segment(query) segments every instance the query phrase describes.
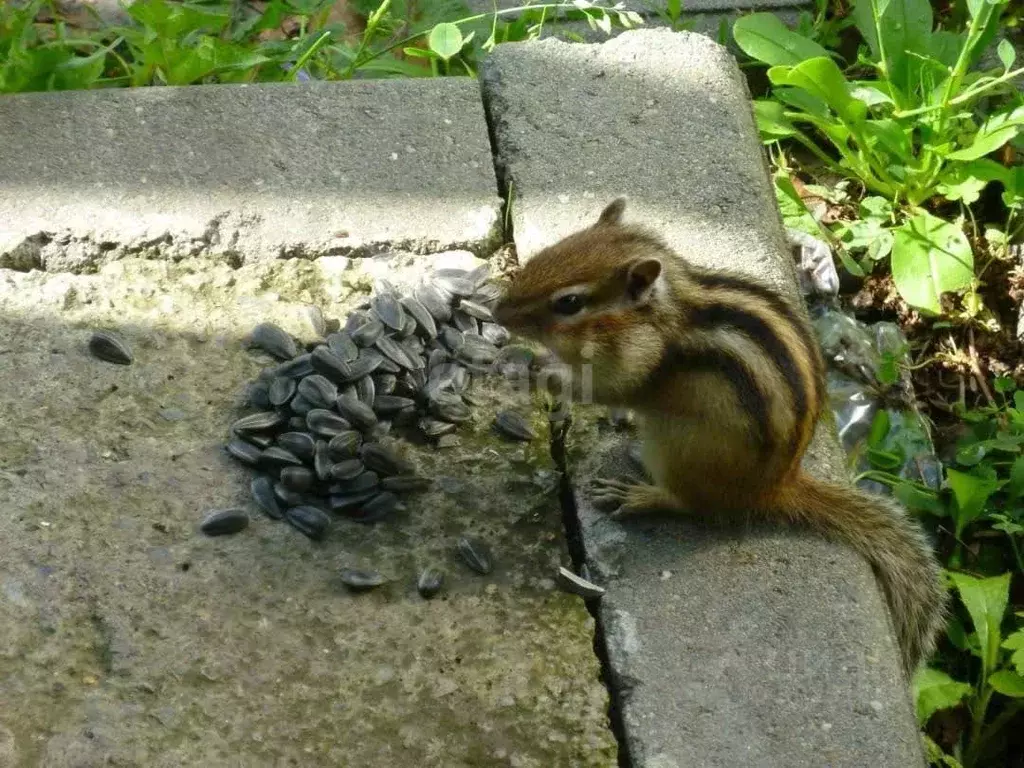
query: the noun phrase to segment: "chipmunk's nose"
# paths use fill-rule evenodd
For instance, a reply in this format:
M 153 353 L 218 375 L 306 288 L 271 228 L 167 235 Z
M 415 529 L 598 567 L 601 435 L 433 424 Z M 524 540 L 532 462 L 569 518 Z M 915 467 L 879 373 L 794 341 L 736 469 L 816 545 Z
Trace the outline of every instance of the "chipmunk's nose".
M 506 325 L 513 319 L 515 313 L 513 307 L 509 305 L 507 293 L 503 293 L 494 308 L 493 313 L 495 318 L 499 324 Z

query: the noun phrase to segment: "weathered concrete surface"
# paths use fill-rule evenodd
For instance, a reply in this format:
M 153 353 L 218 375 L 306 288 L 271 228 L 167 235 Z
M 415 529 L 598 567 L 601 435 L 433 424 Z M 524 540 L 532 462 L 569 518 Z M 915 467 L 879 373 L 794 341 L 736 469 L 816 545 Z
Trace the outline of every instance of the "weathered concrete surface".
M 702 530 L 677 519 L 639 518 L 620 524 L 590 507 L 586 490 L 588 478 L 624 469 L 624 451 L 584 418 L 576 430 L 571 454 L 586 560 L 609 589 L 599 609 L 631 759 L 641 766 L 906 766 L 922 764 L 916 727 L 883 602 L 866 563 L 849 550 L 812 537 L 773 530 Z M 514 192 L 513 220 L 520 261 L 564 234 L 594 221 L 602 206 L 620 193 L 630 196 L 629 219 L 657 228 L 676 249 L 696 262 L 754 274 L 795 298 L 796 281 L 741 75 L 730 55 L 702 36 L 655 30 L 625 33 L 600 47 L 549 41 L 499 46 L 484 68 L 484 89 L 504 175 Z M 841 451 L 831 431 L 823 426 L 810 452 L 812 472 L 842 477 Z
M 194 255 L 221 256 L 228 260 L 371 253 L 388 246 L 429 253 L 456 247 L 487 254 L 499 241 L 500 209 L 486 127 L 476 84 L 468 79 L 405 81 L 167 87 L 7 96 L 0 103 L 0 267 L 87 271 L 97 264 L 131 254 L 178 258 Z
M 543 440 L 524 448 L 486 438 L 493 411 L 509 394 L 488 391 L 459 449 L 411 454 L 423 472 L 439 479 L 436 490 L 408 500 L 409 511 L 371 528 L 337 519 L 326 541 L 315 545 L 286 524 L 255 515 L 248 531 L 213 540 L 195 530 L 205 510 L 248 503 L 249 475 L 220 450 L 247 383 L 267 361 L 242 348 L 241 335 L 266 318 L 309 340 L 303 308 L 313 302 L 336 318 L 376 273 L 399 281 L 423 257 L 386 260 L 335 257 L 252 263 L 236 269 L 194 258 L 175 263 L 127 258 L 89 275 L 0 272 L 0 412 L 5 413 L 0 452 L 0 765 L 38 768 L 125 766 L 330 766 L 334 767 L 615 766 L 616 744 L 607 726 L 607 695 L 593 648 L 593 623 L 579 599 L 556 592 L 551 576 L 567 559 L 550 460 Z M 137 354 L 130 368 L 98 362 L 84 351 L 89 329 L 99 326 L 122 331 Z M 463 530 L 485 537 L 498 555 L 495 574 L 481 578 L 461 565 L 452 548 Z M 353 597 L 337 581 L 342 564 L 377 567 L 396 581 L 380 591 Z M 448 595 L 427 603 L 414 593 L 416 572 L 433 561 L 448 573 Z

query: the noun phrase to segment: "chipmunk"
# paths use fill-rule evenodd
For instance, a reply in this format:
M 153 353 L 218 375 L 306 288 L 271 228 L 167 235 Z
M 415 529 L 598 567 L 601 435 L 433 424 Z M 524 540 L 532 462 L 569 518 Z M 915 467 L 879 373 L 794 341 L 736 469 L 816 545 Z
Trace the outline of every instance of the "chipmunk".
M 946 616 L 946 591 L 940 579 L 940 567 L 923 529 L 892 500 L 846 485 L 820 481 L 803 472 L 800 464 L 826 403 L 824 362 L 806 317 L 774 291 L 744 276 L 705 269 L 687 262 L 652 233 L 621 223 L 627 200 L 619 197 L 604 209 L 596 223 L 540 251 L 510 280 L 495 310 L 498 321 L 521 336 L 538 341 L 569 366 L 589 365 L 593 402 L 635 410 L 638 417 L 644 465 L 654 484 L 596 480 L 594 501 L 619 503 L 618 515 L 644 510 L 675 510 L 723 516 L 753 514 L 782 524 L 803 524 L 851 546 L 871 563 L 887 600 L 908 678 L 932 652 Z

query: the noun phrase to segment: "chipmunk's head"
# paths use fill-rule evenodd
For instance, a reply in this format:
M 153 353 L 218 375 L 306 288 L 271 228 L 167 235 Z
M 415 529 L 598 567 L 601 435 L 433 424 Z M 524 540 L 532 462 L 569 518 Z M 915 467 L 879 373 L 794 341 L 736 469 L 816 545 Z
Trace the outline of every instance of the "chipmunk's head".
M 643 321 L 643 317 L 657 301 L 665 286 L 665 271 L 672 254 L 660 241 L 640 230 L 622 225 L 626 199 L 618 198 L 606 207 L 592 226 L 570 235 L 533 256 L 513 278 L 495 311 L 496 319 L 512 331 L 544 343 L 564 359 L 578 358 L 582 344 L 596 344 Z

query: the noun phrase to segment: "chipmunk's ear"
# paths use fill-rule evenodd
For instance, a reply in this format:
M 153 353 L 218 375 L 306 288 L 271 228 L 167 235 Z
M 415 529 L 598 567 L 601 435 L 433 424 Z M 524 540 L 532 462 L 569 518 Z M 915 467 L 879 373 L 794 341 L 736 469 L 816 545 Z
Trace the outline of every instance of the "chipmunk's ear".
M 656 282 L 662 271 L 662 262 L 655 258 L 646 258 L 635 261 L 628 269 L 626 283 L 626 291 L 628 296 L 633 302 L 644 303 L 650 298 L 654 291 Z
M 624 196 L 620 196 L 610 203 L 602 212 L 597 222 L 597 226 L 608 226 L 620 224 L 626 205 L 628 199 Z

